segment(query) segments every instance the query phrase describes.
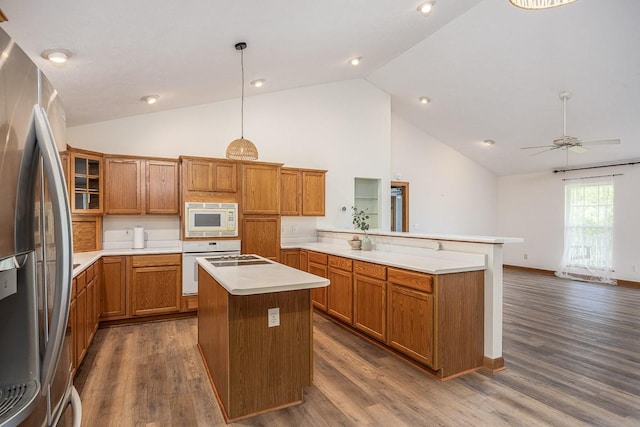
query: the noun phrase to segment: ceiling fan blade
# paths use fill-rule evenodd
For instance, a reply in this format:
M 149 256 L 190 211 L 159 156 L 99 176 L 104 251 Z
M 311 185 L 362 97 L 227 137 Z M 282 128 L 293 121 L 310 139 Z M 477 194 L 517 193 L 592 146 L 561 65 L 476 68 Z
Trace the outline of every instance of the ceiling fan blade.
M 620 144 L 622 140 L 618 139 L 611 139 L 609 140 L 602 140 L 590 141 L 582 142 L 582 145 L 609 145 Z
M 546 150 L 541 151 L 530 155 L 531 156 L 536 156 L 543 153 L 554 150 L 558 149 L 558 147 L 551 147 L 553 148 L 549 148 Z M 536 148 L 534 147 L 529 147 L 532 148 Z
M 589 150 L 581 145 L 576 145 L 568 148 L 568 150 L 569 150 L 575 153 L 581 154 L 589 151 Z
M 529 149 L 546 148 L 552 148 L 550 149 L 558 148 L 554 145 L 544 145 L 540 146 L 535 146 L 521 147 L 521 149 Z

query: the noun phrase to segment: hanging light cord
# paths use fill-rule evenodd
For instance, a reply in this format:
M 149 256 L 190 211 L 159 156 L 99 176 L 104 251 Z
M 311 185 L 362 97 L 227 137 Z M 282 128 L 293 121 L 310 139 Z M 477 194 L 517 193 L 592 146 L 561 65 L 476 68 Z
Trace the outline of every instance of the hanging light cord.
M 242 80 L 241 95 L 241 139 L 245 139 L 243 137 L 243 127 L 244 119 L 243 121 L 244 107 L 244 65 L 243 58 L 244 48 L 242 48 L 241 51 L 241 73 L 242 77 L 241 82 Z

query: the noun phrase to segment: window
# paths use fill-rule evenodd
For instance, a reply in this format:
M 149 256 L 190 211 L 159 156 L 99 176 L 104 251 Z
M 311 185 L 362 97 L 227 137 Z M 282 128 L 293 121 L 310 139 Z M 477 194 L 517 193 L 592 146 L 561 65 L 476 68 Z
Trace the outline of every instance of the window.
M 555 274 L 561 277 L 605 283 L 616 283 L 610 278 L 613 271 L 612 260 L 614 213 L 614 188 L 612 176 L 567 181 L 565 185 L 565 225 L 564 250 L 560 270 Z

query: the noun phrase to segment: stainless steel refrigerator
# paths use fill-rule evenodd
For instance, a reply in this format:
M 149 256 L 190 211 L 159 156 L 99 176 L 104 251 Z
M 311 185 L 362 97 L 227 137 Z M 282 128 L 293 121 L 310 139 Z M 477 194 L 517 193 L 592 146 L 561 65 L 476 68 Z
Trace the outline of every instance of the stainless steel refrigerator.
M 31 426 L 81 425 L 81 402 L 72 382 L 72 341 L 68 320 L 71 289 L 73 255 L 69 206 L 64 176 L 58 151 L 65 148 L 65 126 L 62 105 L 57 93 L 39 69 L 10 37 L 0 28 L 0 427 Z

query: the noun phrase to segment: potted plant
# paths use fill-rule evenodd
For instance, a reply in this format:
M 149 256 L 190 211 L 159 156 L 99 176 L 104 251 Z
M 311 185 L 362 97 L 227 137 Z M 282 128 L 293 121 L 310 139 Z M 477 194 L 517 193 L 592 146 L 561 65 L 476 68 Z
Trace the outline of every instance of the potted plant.
M 369 225 L 367 221 L 369 219 L 369 215 L 366 212 L 366 210 L 359 210 L 356 206 L 352 206 L 352 215 L 353 219 L 352 223 L 356 226 L 354 227 L 361 230 L 364 232 L 364 237 L 362 241 L 361 248 L 363 250 L 371 250 L 371 242 L 367 234 L 367 230 L 369 229 Z

